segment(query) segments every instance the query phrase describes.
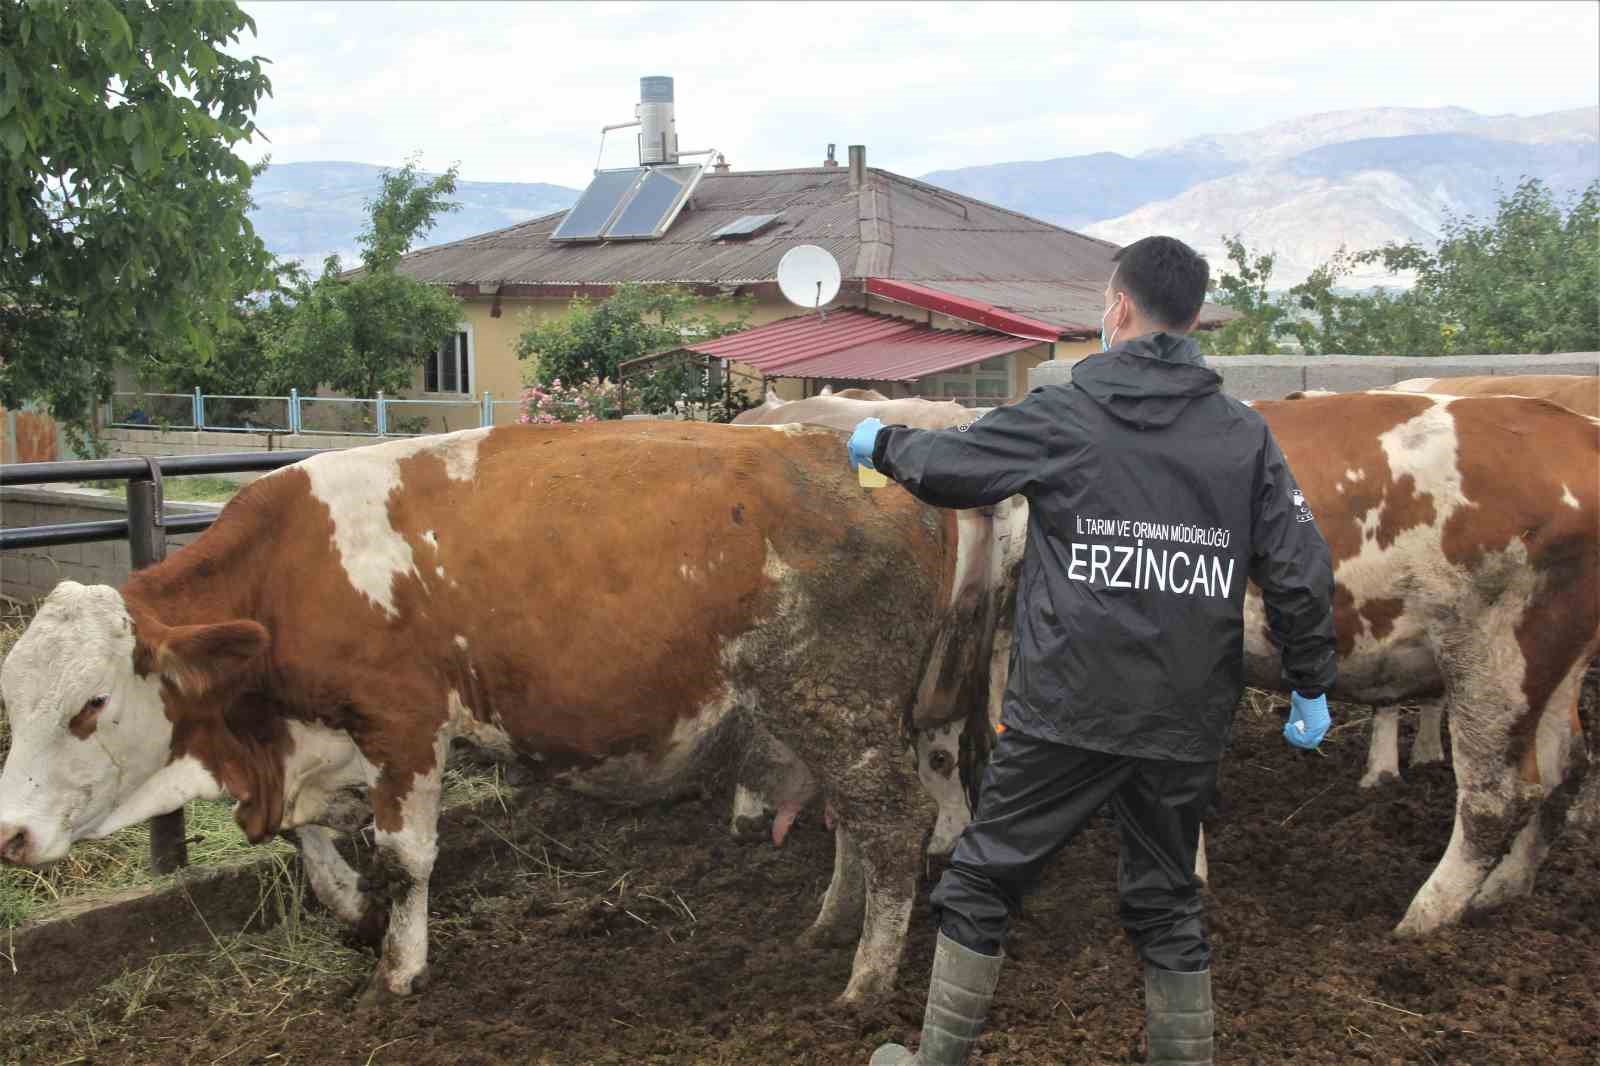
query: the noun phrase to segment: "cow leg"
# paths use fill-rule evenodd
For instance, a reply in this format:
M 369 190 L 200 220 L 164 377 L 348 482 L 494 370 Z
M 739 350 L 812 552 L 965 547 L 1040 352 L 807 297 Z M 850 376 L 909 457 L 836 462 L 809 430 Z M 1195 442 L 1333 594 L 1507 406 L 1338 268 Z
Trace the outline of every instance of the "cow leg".
M 882 846 L 863 846 L 866 903 L 863 929 L 852 968 L 852 976 L 841 998 L 841 1002 L 857 1002 L 892 992 L 903 950 L 915 897 L 917 878 L 915 861 L 908 862 L 901 843 Z M 882 856 L 883 865 L 874 862 L 874 855 Z M 910 855 L 915 858 L 915 842 Z
M 1195 876 L 1202 886 L 1208 884 L 1208 864 L 1205 845 L 1204 829 L 1202 824 L 1199 832 L 1194 869 Z
M 833 874 L 817 918 L 801 937 L 799 942 L 808 947 L 843 946 L 853 941 L 862 932 L 866 905 L 866 875 L 860 847 L 841 824 L 834 828 L 836 842 Z
M 830 799 L 838 813 L 841 827 L 859 846 L 864 869 L 865 895 L 864 916 L 851 976 L 841 1001 L 856 1002 L 891 991 L 896 977 L 915 896 L 925 821 L 925 795 L 907 759 L 878 747 L 868 748 L 828 786 Z
M 864 704 L 859 711 L 842 702 L 833 702 L 831 714 L 848 727 L 834 734 L 796 730 L 789 742 L 820 777 L 823 790 L 836 815 L 836 832 L 842 845 L 836 851 L 836 874 L 824 912 L 804 937 L 813 943 L 825 938 L 832 925 L 856 909 L 855 849 L 859 849 L 864 899 L 859 939 L 850 979 L 840 1001 L 857 1002 L 890 992 L 899 968 L 922 860 L 922 843 L 930 807 L 891 706 Z M 785 705 L 797 707 L 803 702 L 795 698 Z
M 407 779 L 402 787 L 385 772 L 373 790 L 373 805 L 377 813 L 376 842 L 383 856 L 397 873 L 380 962 L 365 997 L 372 1002 L 386 995 L 404 996 L 426 985 L 428 938 L 428 884 L 437 854 L 437 832 L 443 768 L 448 748 L 442 737 L 435 742 L 435 758 L 432 769 L 422 774 L 395 774 Z M 398 810 L 398 827 L 385 830 L 386 814 Z
M 1570 826 L 1600 832 L 1600 772 L 1594 772 L 1592 766 L 1585 783 L 1568 812 L 1568 821 Z
M 1577 714 L 1577 689 L 1583 670 L 1575 670 L 1550 699 L 1521 763 L 1521 784 L 1538 787 L 1544 797 L 1510 845 L 1510 849 L 1491 872 L 1469 904 L 1472 909 L 1488 907 L 1529 894 L 1533 888 L 1536 874 L 1586 777 L 1589 760 Z
M 1399 779 L 1398 756 L 1398 710 L 1392 705 L 1373 708 L 1367 768 L 1359 783 L 1361 788 L 1370 788 Z
M 1422 704 L 1419 711 L 1417 730 L 1410 753 L 1409 765 L 1413 767 L 1441 763 L 1444 758 L 1442 739 L 1443 700 L 1429 700 Z
M 1519 725 L 1538 725 L 1544 710 L 1527 707 L 1526 698 L 1504 664 L 1521 659 L 1521 650 L 1495 642 L 1494 634 L 1512 634 L 1523 613 L 1512 604 L 1477 619 L 1475 631 L 1464 640 L 1447 643 L 1448 657 L 1441 657 L 1447 681 L 1453 762 L 1457 785 L 1457 802 L 1452 834 L 1443 857 L 1413 899 L 1395 931 L 1400 936 L 1421 936 L 1458 921 L 1544 796 L 1536 768 L 1530 774 L 1522 750 L 1532 751 L 1533 744 L 1514 740 Z
M 360 876 L 336 849 L 334 830 L 322 825 L 303 825 L 291 832 L 298 849 L 314 896 L 335 916 L 355 928 L 363 941 L 376 945 L 382 933 L 383 913 L 362 890 Z
M 1568 812 L 1568 821 L 1571 826 L 1600 831 L 1600 774 L 1592 764 L 1600 754 L 1600 748 L 1591 748 L 1582 736 L 1585 720 L 1589 723 L 1589 742 L 1600 736 L 1600 658 L 1591 662 L 1581 684 L 1574 733 L 1580 735 L 1575 742 L 1583 747 L 1588 756 L 1586 780 L 1579 788 L 1577 797 Z

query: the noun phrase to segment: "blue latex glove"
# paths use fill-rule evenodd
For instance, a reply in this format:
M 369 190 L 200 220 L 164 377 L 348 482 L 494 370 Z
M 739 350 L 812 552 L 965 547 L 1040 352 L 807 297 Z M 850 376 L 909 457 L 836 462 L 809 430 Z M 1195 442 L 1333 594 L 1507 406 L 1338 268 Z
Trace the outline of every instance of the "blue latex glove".
M 1297 692 L 1291 692 L 1291 710 L 1283 731 L 1286 740 L 1293 746 L 1309 750 L 1317 747 L 1329 729 L 1331 722 L 1325 695 L 1309 698 L 1303 696 Z
M 872 462 L 872 456 L 878 432 L 883 428 L 882 422 L 875 417 L 866 419 L 859 423 L 849 439 L 847 449 L 851 470 L 855 471 L 859 466 L 865 466 L 869 469 L 875 469 Z

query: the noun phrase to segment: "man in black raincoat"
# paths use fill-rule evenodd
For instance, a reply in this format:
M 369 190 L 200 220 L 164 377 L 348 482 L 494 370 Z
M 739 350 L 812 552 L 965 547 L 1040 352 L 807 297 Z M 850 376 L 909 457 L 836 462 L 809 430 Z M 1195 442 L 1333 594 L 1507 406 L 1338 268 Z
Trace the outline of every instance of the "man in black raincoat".
M 1324 691 L 1336 680 L 1330 552 L 1264 419 L 1224 393 L 1187 333 L 1197 321 L 1209 277 L 1205 260 L 1177 239 L 1153 236 L 1123 248 L 1105 294 L 1101 352 L 1074 364 L 1071 384 L 1042 387 L 958 430 L 925 431 L 864 421 L 849 440 L 850 461 L 877 469 L 929 504 L 953 508 L 985 506 L 1022 493 L 1031 508 L 1001 728 L 974 815 L 931 899 L 941 926 L 919 1053 L 888 1044 L 872 1057 L 873 1066 L 951 1066 L 965 1062 L 985 1018 L 997 982 L 1008 921 L 1049 860 L 1103 804 L 1111 804 L 1121 837 L 1120 918 L 1145 967 L 1146 1033 L 1150 1063 L 1208 1064 L 1213 1060 L 1210 961 L 1194 867 L 1201 817 L 1212 796 L 1243 684 L 1243 604 L 1248 579 L 1259 584 L 1292 704 L 1284 736 L 1298 747 L 1315 748 L 1329 725 Z

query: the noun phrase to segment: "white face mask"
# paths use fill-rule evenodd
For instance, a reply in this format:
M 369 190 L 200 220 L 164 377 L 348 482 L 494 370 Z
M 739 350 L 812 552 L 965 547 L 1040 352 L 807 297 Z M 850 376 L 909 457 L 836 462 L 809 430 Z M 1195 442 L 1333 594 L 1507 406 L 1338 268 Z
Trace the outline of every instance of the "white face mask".
M 1112 330 L 1110 338 L 1107 337 L 1105 320 L 1111 312 L 1117 308 L 1114 302 L 1102 315 L 1101 335 L 1102 347 L 1102 351 L 1108 350 L 1115 342 L 1115 336 L 1119 328 Z M 1123 299 L 1122 293 L 1117 293 L 1117 300 Z

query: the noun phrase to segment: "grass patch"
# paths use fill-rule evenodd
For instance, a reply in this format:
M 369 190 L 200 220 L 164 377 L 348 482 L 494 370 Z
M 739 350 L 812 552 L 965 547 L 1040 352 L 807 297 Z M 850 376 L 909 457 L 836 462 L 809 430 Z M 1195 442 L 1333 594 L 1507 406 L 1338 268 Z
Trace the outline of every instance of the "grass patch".
M 226 502 L 243 487 L 229 478 L 206 475 L 188 475 L 184 476 L 168 476 L 163 479 L 163 492 L 165 500 L 181 502 Z M 84 481 L 79 484 L 84 487 L 101 489 L 120 497 L 126 497 L 127 485 L 126 481 Z
M 323 912 L 307 910 L 304 875 L 286 855 L 279 855 L 258 877 L 257 916 L 273 923 L 266 932 L 217 936 L 203 949 L 157 957 L 144 965 L 128 970 L 80 999 L 70 1009 L 29 1015 L 3 1027 L 7 1050 L 27 1062 L 36 1054 L 53 1063 L 88 1062 L 124 1043 L 160 1044 L 159 1030 L 150 1027 L 168 1008 L 200 1004 L 219 1019 L 252 1020 L 281 1016 L 287 1022 L 306 1016 L 292 1005 L 305 996 L 320 998 L 353 986 L 371 970 L 371 956 L 344 943 L 342 923 Z M 219 1061 L 238 1049 L 221 1044 L 203 1061 Z M 239 995 L 241 985 L 253 995 Z M 241 1061 L 262 1061 L 252 1056 Z
M 76 843 L 66 857 L 44 870 L 0 869 L 0 929 L 47 917 L 67 904 L 85 903 L 142 885 L 166 886 L 173 877 L 156 877 L 149 866 L 149 828 L 140 824 L 99 840 L 86 840 Z M 293 855 L 294 847 L 277 838 L 262 845 L 249 845 L 234 821 L 232 801 L 194 801 L 184 806 L 190 866 L 214 867 L 256 860 L 268 854 Z

